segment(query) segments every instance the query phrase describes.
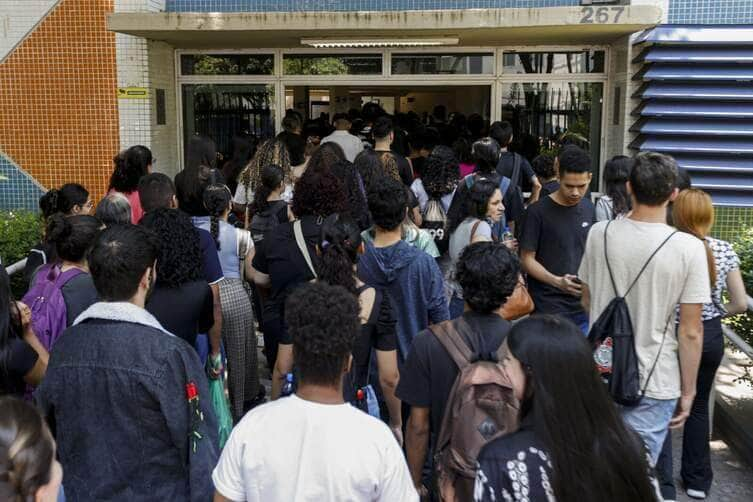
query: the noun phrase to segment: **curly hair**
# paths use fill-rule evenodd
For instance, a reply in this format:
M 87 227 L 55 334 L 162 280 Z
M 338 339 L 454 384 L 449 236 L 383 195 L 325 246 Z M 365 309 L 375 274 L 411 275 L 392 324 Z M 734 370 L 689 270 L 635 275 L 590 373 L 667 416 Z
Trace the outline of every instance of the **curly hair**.
M 124 193 L 130 193 L 137 190 L 139 181 L 142 177 L 148 174 L 148 167 L 152 164 L 153 160 L 152 154 L 148 147 L 140 145 L 135 145 L 121 152 L 112 159 L 115 166 L 110 179 L 108 190 L 114 190 Z
M 357 294 L 356 282 L 353 267 L 358 262 L 358 250 L 362 242 L 359 227 L 353 219 L 346 215 L 333 214 L 325 219 L 321 227 L 319 243 L 320 255 L 317 271 L 319 279 L 329 284 L 342 286 L 352 293 Z
M 501 307 L 513 292 L 517 283 L 520 271 L 520 267 L 517 257 L 503 244 L 499 242 L 478 242 L 469 245 L 463 250 L 456 267 L 455 278 L 462 288 L 464 300 L 474 312 L 485 314 L 491 313 Z
M 366 149 L 357 155 L 354 161 L 354 166 L 362 178 L 367 194 L 374 180 L 384 176 L 384 171 L 382 162 L 380 157 L 377 153 L 370 149 Z
M 453 192 L 458 184 L 459 174 L 459 168 L 457 159 L 453 151 L 449 147 L 443 146 L 436 146 L 424 164 L 421 180 L 428 195 L 433 198 L 439 198 Z
M 499 189 L 499 185 L 495 179 L 479 175 L 474 178 L 474 183 L 464 195 L 461 201 L 462 205 L 461 211 L 453 212 L 449 216 L 448 229 L 449 233 L 454 232 L 457 228 L 466 218 L 471 217 L 482 220 L 486 219 L 487 215 L 489 202 L 494 195 L 495 191 Z
M 219 220 L 230 207 L 232 198 L 229 188 L 223 184 L 212 184 L 205 189 L 203 195 L 203 202 L 210 216 L 210 233 L 215 241 L 216 247 L 219 251 L 221 247 L 219 239 Z
M 370 220 L 367 202 L 359 175 L 355 169 L 354 165 L 347 160 L 343 159 L 335 163 L 331 169 L 332 173 L 341 180 L 346 193 L 348 205 L 348 213 L 357 223 L 360 229 L 364 230 L 370 226 Z
M 164 208 L 159 208 L 146 214 L 142 220 L 141 225 L 153 231 L 157 236 L 161 244 L 157 260 L 157 274 L 156 285 L 167 288 L 176 288 L 186 283 L 203 279 L 201 255 L 199 236 L 188 215 L 179 210 Z
M 293 344 L 294 365 L 298 370 L 302 384 L 311 384 L 335 386 L 340 382 L 347 359 L 351 353 L 354 341 L 360 330 L 359 307 L 357 298 L 343 287 L 320 282 L 303 284 L 288 296 L 285 307 L 285 319 Z
M 374 224 L 379 227 L 386 230 L 393 230 L 399 226 L 405 218 L 408 199 L 405 186 L 400 182 L 387 177 L 384 177 L 374 180 L 368 194 L 368 203 Z
M 331 214 L 345 212 L 347 208 L 347 201 L 342 182 L 331 172 L 317 172 L 307 169 L 295 185 L 291 209 L 297 218 L 309 215 L 325 218 Z
M 539 179 L 544 180 L 552 178 L 557 175 L 554 165 L 554 159 L 551 155 L 541 154 L 534 158 L 531 164 L 534 172 Z
M 274 138 L 268 140 L 260 145 L 257 150 L 251 161 L 241 174 L 238 182 L 245 186 L 248 192 L 255 192 L 261 181 L 261 174 L 264 167 L 271 164 L 280 166 L 283 170 L 286 182 L 291 179 L 291 165 L 290 154 L 287 147 L 283 141 Z
M 307 170 L 323 171 L 324 170 L 331 170 L 334 165 L 339 162 L 345 160 L 345 155 L 341 146 L 334 142 L 330 142 L 322 144 L 316 148 L 311 156 L 307 165 Z

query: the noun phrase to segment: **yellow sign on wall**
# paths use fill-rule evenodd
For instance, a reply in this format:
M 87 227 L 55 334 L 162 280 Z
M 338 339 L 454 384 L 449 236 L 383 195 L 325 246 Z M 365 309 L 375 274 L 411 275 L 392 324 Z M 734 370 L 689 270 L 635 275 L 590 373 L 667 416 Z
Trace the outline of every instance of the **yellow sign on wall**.
M 117 97 L 120 99 L 148 99 L 148 89 L 143 87 L 126 87 L 124 88 L 117 88 Z

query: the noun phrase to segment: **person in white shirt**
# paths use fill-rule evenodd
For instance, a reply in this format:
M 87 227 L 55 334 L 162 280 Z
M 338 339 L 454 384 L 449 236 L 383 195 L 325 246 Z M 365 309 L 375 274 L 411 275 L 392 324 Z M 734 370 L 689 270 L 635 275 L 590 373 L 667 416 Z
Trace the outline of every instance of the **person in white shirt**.
M 292 337 L 298 388 L 294 394 L 256 408 L 249 412 L 233 430 L 212 477 L 216 490 L 214 502 L 236 501 L 291 502 L 301 501 L 358 502 L 418 502 L 418 494 L 413 485 L 401 447 L 386 424 L 343 401 L 343 377 L 349 372 L 352 362 L 351 352 L 354 339 L 360 331 L 359 307 L 356 297 L 344 288 L 320 283 L 309 283 L 293 291 L 286 303 L 286 320 Z
M 632 212 L 626 218 L 595 224 L 589 233 L 578 276 L 582 284 L 582 304 L 589 313 L 592 326 L 616 294 L 624 296 L 630 313 L 639 365 L 640 386 L 645 395 L 637 406 L 620 406 L 621 416 L 642 438 L 650 454 L 652 466 L 656 464 L 669 428 L 680 428 L 689 416 L 696 393 L 696 381 L 703 344 L 702 306 L 712 300 L 706 250 L 701 240 L 689 234 L 678 232 L 666 224 L 666 207 L 677 195 L 677 164 L 670 156 L 645 151 L 635 157 L 627 185 L 632 201 Z M 675 311 L 679 303 L 679 326 L 675 334 Z
M 352 124 L 347 114 L 339 113 L 334 115 L 333 123 L 336 129 L 335 131 L 321 140 L 321 144 L 329 142 L 337 143 L 344 151 L 346 159 L 350 162 L 354 162 L 356 157 L 364 148 L 363 141 L 349 132 Z

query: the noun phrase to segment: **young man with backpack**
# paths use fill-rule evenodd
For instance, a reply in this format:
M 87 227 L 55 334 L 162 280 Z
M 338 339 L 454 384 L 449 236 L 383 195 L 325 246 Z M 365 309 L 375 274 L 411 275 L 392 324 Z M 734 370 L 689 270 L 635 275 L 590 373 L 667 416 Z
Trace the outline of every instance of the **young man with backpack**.
M 710 301 L 710 288 L 706 253 L 703 242 L 689 234 L 678 232 L 666 224 L 666 206 L 676 196 L 677 164 L 670 156 L 647 152 L 637 155 L 628 182 L 633 204 L 630 216 L 621 220 L 597 223 L 591 230 L 578 274 L 583 284 L 583 305 L 590 313 L 593 343 L 619 330 L 627 333 L 598 345 L 595 356 L 602 370 L 611 371 L 609 391 L 618 403 L 624 420 L 641 436 L 651 456 L 652 464 L 656 463 L 669 427 L 681 427 L 689 415 L 696 391 L 696 380 L 702 348 L 703 329 L 701 319 L 702 304 Z M 679 326 L 675 334 L 676 309 L 679 303 Z
M 406 434 L 406 449 L 412 478 L 420 492 L 425 494 L 432 485 L 439 485 L 443 497 L 455 497 L 459 500 L 469 500 L 475 472 L 475 457 L 485 443 L 515 428 L 517 416 L 516 405 L 508 382 L 499 370 L 497 354 L 510 328 L 510 323 L 501 317 L 502 307 L 514 290 L 519 272 L 518 259 L 504 244 L 495 242 L 479 242 L 468 246 L 462 254 L 457 266 L 456 278 L 463 290 L 466 311 L 460 318 L 433 326 L 417 335 L 413 342 L 407 361 L 401 370 L 401 377 L 395 394 L 411 408 Z M 500 401 L 500 406 L 509 411 L 496 418 L 488 416 L 471 397 L 480 395 L 468 379 L 474 375 L 481 378 L 484 383 L 490 399 Z M 424 478 L 423 471 L 428 451 L 438 460 L 434 480 Z
M 523 200 L 523 187 L 526 179 L 531 183 L 531 196 L 528 203 L 533 203 L 539 200 L 539 196 L 542 186 L 537 176 L 529 162 L 521 155 L 509 150 L 513 140 L 513 128 L 510 122 L 504 121 L 493 123 L 490 129 L 490 136 L 499 143 L 501 152 L 497 166 L 497 172 L 502 176 L 504 176 L 512 180 L 512 190 Z

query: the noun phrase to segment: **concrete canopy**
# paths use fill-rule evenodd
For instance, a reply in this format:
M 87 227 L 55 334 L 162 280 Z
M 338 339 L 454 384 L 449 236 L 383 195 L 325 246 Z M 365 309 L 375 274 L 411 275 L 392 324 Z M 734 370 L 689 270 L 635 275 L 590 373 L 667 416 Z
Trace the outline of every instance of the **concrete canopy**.
M 606 43 L 660 23 L 662 10 L 650 4 L 619 7 L 556 7 L 540 8 L 407 11 L 214 13 L 182 13 L 122 12 L 110 14 L 107 21 L 108 30 L 164 42 L 180 48 L 301 48 L 300 39 L 310 37 L 347 38 L 382 38 L 392 40 L 408 37 L 459 37 L 458 46 L 590 44 Z

